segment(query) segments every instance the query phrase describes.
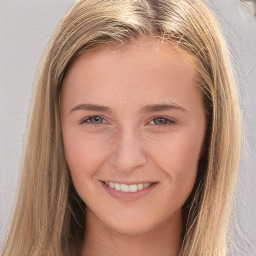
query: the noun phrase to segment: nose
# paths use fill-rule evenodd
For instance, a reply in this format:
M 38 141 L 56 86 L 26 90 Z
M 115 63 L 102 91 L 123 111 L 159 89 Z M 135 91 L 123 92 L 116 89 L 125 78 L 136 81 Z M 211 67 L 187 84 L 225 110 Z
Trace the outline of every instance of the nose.
M 142 137 L 138 134 L 136 134 L 136 132 L 126 130 L 119 134 L 116 138 L 115 142 L 115 146 L 111 155 L 109 161 L 112 166 L 120 171 L 125 172 L 130 172 L 139 167 L 141 167 L 146 164 L 147 159 L 145 151 L 143 149 L 142 141 Z

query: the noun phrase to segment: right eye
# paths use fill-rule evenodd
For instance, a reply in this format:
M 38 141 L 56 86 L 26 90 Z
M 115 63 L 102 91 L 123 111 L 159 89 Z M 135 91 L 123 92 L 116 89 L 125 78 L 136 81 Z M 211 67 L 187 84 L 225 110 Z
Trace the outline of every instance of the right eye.
M 88 124 L 95 127 L 105 122 L 105 121 L 102 117 L 98 116 L 92 116 L 88 118 L 83 120 L 81 123 L 82 124 Z

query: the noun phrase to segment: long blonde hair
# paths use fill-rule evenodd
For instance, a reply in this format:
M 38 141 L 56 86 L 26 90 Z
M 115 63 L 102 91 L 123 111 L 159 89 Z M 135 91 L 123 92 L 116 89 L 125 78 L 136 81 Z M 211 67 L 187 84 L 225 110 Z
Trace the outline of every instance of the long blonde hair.
M 194 64 L 207 111 L 208 125 L 204 152 L 199 164 L 197 181 L 191 194 L 183 208 L 184 214 L 184 236 L 179 256 L 226 256 L 228 220 L 230 216 L 239 166 L 241 128 L 239 102 L 226 45 L 214 16 L 202 0 L 80 0 L 65 16 L 52 37 L 40 66 L 34 91 L 19 191 L 14 216 L 3 253 L 4 256 L 10 255 L 53 256 L 67 255 L 82 242 L 85 229 L 85 205 L 78 196 L 73 186 L 65 159 L 62 139 L 59 102 L 62 80 L 69 66 L 76 56 L 99 45 L 113 43 L 125 43 L 138 37 L 152 37 L 158 40 L 168 42 L 189 57 Z

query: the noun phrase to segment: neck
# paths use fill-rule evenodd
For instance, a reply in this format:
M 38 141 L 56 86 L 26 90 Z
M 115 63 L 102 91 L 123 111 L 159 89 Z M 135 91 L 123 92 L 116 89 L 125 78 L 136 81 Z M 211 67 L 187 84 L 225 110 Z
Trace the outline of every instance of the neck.
M 165 256 L 177 256 L 180 248 L 182 232 L 182 216 L 181 212 L 178 212 L 165 222 L 151 230 L 142 234 L 136 235 L 121 234 L 110 229 L 100 222 L 98 218 L 94 214 L 89 211 L 87 215 L 85 240 L 82 252 L 82 256 L 97 256 L 101 255 L 108 256 L 115 256 L 119 255 L 126 256 L 143 256 L 141 255 L 154 256 L 158 255 Z

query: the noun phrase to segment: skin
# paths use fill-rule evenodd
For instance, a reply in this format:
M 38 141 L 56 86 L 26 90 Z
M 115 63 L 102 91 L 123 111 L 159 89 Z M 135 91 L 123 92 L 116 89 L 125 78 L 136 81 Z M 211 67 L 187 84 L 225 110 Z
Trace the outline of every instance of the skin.
M 187 58 L 168 44 L 162 44 L 152 39 L 143 39 L 121 46 L 113 45 L 103 46 L 81 55 L 73 62 L 64 79 L 61 95 L 61 106 L 63 137 L 66 159 L 69 166 L 73 182 L 78 193 L 87 206 L 86 233 L 83 249 L 81 254 L 93 256 L 106 255 L 159 255 L 166 256 L 177 255 L 181 243 L 182 223 L 182 208 L 194 185 L 206 127 L 205 109 L 200 91 L 196 84 L 196 79 L 193 65 Z M 104 188 L 102 181 L 119 181 L 128 183 L 157 182 L 149 193 L 138 200 L 122 200 L 112 197 Z M 92 104 L 108 107 L 108 111 L 104 109 L 86 108 L 80 104 Z M 150 105 L 171 105 L 168 107 L 146 107 Z M 93 120 L 92 116 L 99 117 Z

